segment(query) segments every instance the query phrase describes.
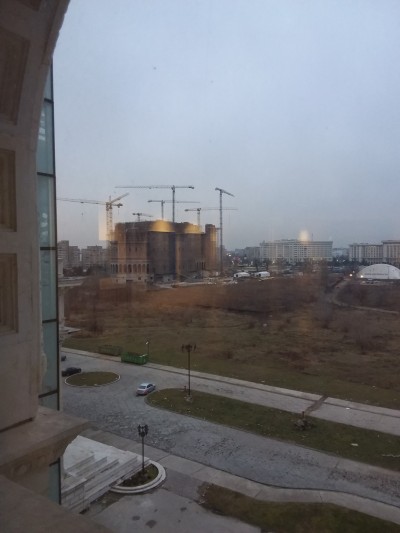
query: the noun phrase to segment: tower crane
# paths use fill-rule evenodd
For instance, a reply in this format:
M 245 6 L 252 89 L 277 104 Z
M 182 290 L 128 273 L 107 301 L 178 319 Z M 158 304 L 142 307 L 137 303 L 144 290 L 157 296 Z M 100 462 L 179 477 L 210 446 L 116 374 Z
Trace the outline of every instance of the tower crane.
M 200 226 L 200 215 L 201 211 L 218 210 L 220 210 L 220 207 L 202 207 L 204 208 L 198 207 L 200 208 L 189 208 L 185 209 L 185 212 L 192 211 L 197 211 L 197 225 Z M 225 210 L 237 210 L 237 208 L 231 207 L 233 208 L 226 207 L 222 209 Z
M 122 195 L 113 199 L 112 200 L 110 195 L 108 201 L 102 201 L 83 199 L 59 198 L 56 200 L 63 201 L 92 204 L 105 205 L 106 207 L 106 225 L 107 239 L 109 243 L 112 240 L 113 226 L 113 221 L 112 208 L 116 207 L 120 208 L 123 204 L 121 202 L 117 203 L 120 200 L 128 195 L 130 193 L 126 193 Z
M 137 213 L 133 213 L 131 214 L 137 216 L 137 221 L 139 222 L 141 221 L 141 217 L 143 216 L 148 217 L 153 217 L 153 215 L 140 212 L 135 212 Z
M 234 195 L 225 190 L 221 188 L 216 187 L 215 190 L 220 192 L 219 193 L 220 199 L 220 204 L 219 208 L 220 210 L 220 272 L 222 275 L 223 269 L 223 222 L 222 209 L 223 211 L 222 204 L 222 195 L 225 194 L 234 197 Z
M 163 221 L 164 217 L 164 204 L 167 203 L 172 203 L 172 200 L 148 200 L 148 203 L 155 202 L 160 203 L 161 205 L 161 218 Z M 199 203 L 201 202 L 191 201 L 175 201 L 175 204 L 180 203 L 188 203 L 192 204 L 195 203 Z
M 194 189 L 194 186 L 190 185 L 181 186 L 171 185 L 158 185 L 136 186 L 131 186 L 127 185 L 129 186 L 118 186 L 115 188 L 137 188 L 158 189 L 171 189 L 172 191 L 172 221 L 175 222 L 175 190 L 179 188 L 185 188 Z

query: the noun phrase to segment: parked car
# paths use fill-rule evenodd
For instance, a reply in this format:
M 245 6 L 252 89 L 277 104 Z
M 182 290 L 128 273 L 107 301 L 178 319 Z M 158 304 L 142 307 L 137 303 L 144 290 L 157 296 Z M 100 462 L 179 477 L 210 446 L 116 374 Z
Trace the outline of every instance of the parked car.
M 81 372 L 81 368 L 77 367 L 69 367 L 64 370 L 62 370 L 62 377 L 65 377 L 73 375 Z
M 142 383 L 142 385 L 141 383 L 137 389 L 136 394 L 137 395 L 146 395 L 151 392 L 155 390 L 156 387 L 155 384 L 149 383 Z

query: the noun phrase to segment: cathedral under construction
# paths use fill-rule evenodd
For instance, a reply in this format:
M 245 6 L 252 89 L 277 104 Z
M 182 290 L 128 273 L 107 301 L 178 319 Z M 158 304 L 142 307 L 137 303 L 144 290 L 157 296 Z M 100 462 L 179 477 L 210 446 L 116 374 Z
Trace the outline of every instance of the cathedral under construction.
M 162 220 L 116 223 L 115 229 L 110 251 L 110 266 L 111 274 L 118 283 L 137 282 L 149 282 L 182 280 L 207 273 L 214 272 L 217 267 L 217 228 L 213 225 L 207 224 L 204 231 L 197 225 L 185 222 L 177 223 Z

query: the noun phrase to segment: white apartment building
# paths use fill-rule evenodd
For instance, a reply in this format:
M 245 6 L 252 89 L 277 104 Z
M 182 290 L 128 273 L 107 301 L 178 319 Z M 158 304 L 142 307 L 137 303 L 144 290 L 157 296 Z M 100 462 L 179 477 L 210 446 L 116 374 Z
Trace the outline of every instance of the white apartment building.
M 69 241 L 67 240 L 62 240 L 57 243 L 57 254 L 58 260 L 62 261 L 63 268 L 64 267 L 68 267 L 69 265 Z
M 399 266 L 400 264 L 400 240 L 382 240 L 383 256 L 383 261 L 388 263 L 392 265 Z
M 107 258 L 107 250 L 102 247 L 103 246 L 88 246 L 81 250 L 82 260 L 82 265 L 85 270 L 93 266 L 102 266 L 102 267 L 106 266 Z
M 279 240 L 260 243 L 260 255 L 262 260 L 274 261 L 283 260 L 293 264 L 306 261 L 332 261 L 332 241 L 305 241 L 294 239 L 283 240 Z
M 362 262 L 371 264 L 380 263 L 387 263 L 396 266 L 400 266 L 400 240 L 384 240 L 381 244 L 355 243 L 349 245 L 349 259 L 352 261 Z
M 68 268 L 79 267 L 81 263 L 81 252 L 78 246 L 70 246 L 69 242 L 68 240 L 64 240 L 57 243 L 57 254 L 58 260 L 62 261 L 63 268 Z
M 383 244 L 358 243 L 354 243 L 349 245 L 349 261 L 366 262 L 371 264 L 376 263 L 381 263 L 383 260 Z

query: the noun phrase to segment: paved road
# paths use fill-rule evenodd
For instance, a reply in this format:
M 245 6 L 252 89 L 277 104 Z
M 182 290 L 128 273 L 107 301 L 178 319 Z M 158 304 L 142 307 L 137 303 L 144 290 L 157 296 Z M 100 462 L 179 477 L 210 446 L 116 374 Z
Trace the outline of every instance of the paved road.
M 295 488 L 306 488 L 342 491 L 400 506 L 400 477 L 397 473 L 339 458 L 305 448 L 273 440 L 203 421 L 150 407 L 144 399 L 134 395 L 137 384 L 148 379 L 156 382 L 159 388 L 183 386 L 187 383 L 184 375 L 145 366 L 124 365 L 118 362 L 68 353 L 68 365 L 78 365 L 84 370 L 110 370 L 121 374 L 120 382 L 103 387 L 86 389 L 63 385 L 64 410 L 69 413 L 84 417 L 92 421 L 96 426 L 127 438 L 138 440 L 136 426 L 140 423 L 148 423 L 150 430 L 146 442 L 150 445 L 172 454 L 205 464 L 264 484 Z M 210 391 L 222 387 L 221 382 L 211 380 L 208 384 Z M 192 379 L 193 388 L 197 388 L 199 379 Z

